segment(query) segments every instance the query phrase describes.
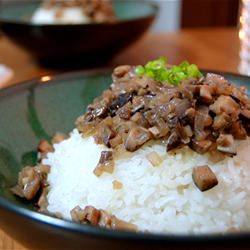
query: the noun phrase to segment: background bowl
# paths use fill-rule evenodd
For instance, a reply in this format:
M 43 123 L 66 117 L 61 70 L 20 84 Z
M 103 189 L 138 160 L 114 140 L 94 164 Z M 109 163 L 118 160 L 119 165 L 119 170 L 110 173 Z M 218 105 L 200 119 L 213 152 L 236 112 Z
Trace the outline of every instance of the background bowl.
M 20 1 L 7 1 L 7 3 L 1 5 L 0 12 L 0 29 L 14 42 L 26 50 L 33 56 L 41 62 L 47 64 L 57 64 L 66 65 L 83 63 L 87 65 L 92 64 L 100 64 L 111 58 L 117 52 L 138 39 L 149 27 L 155 18 L 158 11 L 157 6 L 149 2 L 135 1 L 114 1 L 113 5 L 118 18 L 118 22 L 107 24 L 71 24 L 49 25 L 35 25 L 30 22 L 30 18 L 39 5 L 39 1 L 31 1 L 24 3 L 20 3 Z
M 198 235 L 194 236 L 180 235 L 140 234 L 109 230 L 75 223 L 54 218 L 36 212 L 33 206 L 27 202 L 13 195 L 8 189 L 16 184 L 18 171 L 25 165 L 36 164 L 36 148 L 40 139 L 49 137 L 58 131 L 63 132 L 68 132 L 73 129 L 76 117 L 83 113 L 87 105 L 111 83 L 110 72 L 98 71 L 90 72 L 82 72 L 60 75 L 55 77 L 51 76 L 51 80 L 47 81 L 49 77 L 35 80 L 0 91 L 0 212 L 0 227 L 18 241 L 32 249 L 83 249 L 88 250 L 137 249 L 168 249 L 172 250 L 179 249 L 201 249 L 205 250 L 212 249 L 228 250 L 237 247 L 237 249 L 250 249 L 250 232 L 221 235 Z M 250 82 L 250 78 L 231 74 L 226 74 L 227 79 L 236 84 L 242 85 Z M 249 94 L 250 87 L 246 85 Z

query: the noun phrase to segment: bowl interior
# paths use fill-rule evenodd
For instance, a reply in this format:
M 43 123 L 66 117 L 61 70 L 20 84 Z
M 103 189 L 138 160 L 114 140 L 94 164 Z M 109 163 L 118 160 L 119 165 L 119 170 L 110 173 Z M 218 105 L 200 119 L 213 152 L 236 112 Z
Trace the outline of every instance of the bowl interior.
M 117 249 L 118 245 L 122 249 L 127 249 L 131 247 L 137 249 L 165 249 L 167 245 L 172 249 L 186 249 L 186 244 L 199 247 L 191 247 L 187 249 L 211 249 L 221 249 L 221 243 L 230 246 L 231 242 L 239 244 L 248 244 L 246 248 L 239 247 L 239 249 L 249 249 L 249 232 L 243 232 L 239 234 L 191 236 L 187 235 L 139 234 L 117 231 L 113 231 L 74 223 L 54 218 L 35 212 L 34 205 L 15 196 L 10 192 L 10 188 L 16 184 L 18 173 L 24 165 L 33 165 L 37 162 L 36 150 L 39 140 L 43 138 L 48 139 L 56 132 L 70 132 L 74 127 L 74 120 L 84 112 L 87 105 L 105 89 L 111 84 L 110 71 L 100 71 L 78 72 L 55 76 L 49 76 L 34 80 L 0 91 L 0 115 L 1 119 L 0 128 L 0 204 L 1 222 L 8 233 L 33 250 L 39 246 L 43 249 L 63 249 L 72 247 L 72 241 L 79 250 L 86 245 L 86 249 Z M 235 84 L 246 86 L 249 94 L 250 86 L 250 77 L 241 76 L 225 73 L 226 78 Z M 30 235 L 22 228 L 26 226 L 32 230 L 32 241 L 30 241 Z M 113 244 L 113 248 L 109 247 Z
M 186 249 L 186 244 L 195 246 L 187 249 L 212 249 L 222 249 L 220 243 L 230 246 L 231 242 L 239 244 L 248 244 L 246 248 L 238 249 L 249 249 L 249 232 L 243 232 L 239 234 L 192 236 L 187 235 L 139 234 L 117 231 L 113 231 L 74 223 L 54 218 L 36 212 L 33 204 L 15 196 L 10 192 L 10 188 L 16 184 L 18 173 L 23 166 L 36 164 L 37 159 L 36 148 L 40 139 L 48 139 L 56 132 L 70 132 L 74 127 L 74 122 L 77 117 L 84 112 L 87 105 L 106 88 L 111 84 L 110 71 L 85 71 L 37 79 L 0 91 L 0 115 L 1 119 L 0 128 L 0 204 L 1 222 L 8 233 L 33 250 L 39 246 L 43 249 L 66 249 L 70 249 L 73 241 L 75 247 L 81 250 L 83 245 L 88 249 L 117 249 L 118 245 L 120 249 L 165 249 L 167 245 L 172 249 Z M 246 85 L 249 95 L 250 85 L 250 78 L 244 76 L 225 74 L 228 80 L 238 85 Z M 30 235 L 22 228 L 27 226 L 32 232 L 32 241 L 30 241 Z M 113 244 L 113 248 L 109 247 Z M 223 249 L 231 249 L 227 247 Z
M 4 21 L 22 23 L 26 23 L 26 24 L 30 23 L 30 19 L 32 15 L 39 6 L 41 1 L 29 1 L 25 3 L 20 3 L 20 1 L 11 1 L 1 5 L 0 11 L 0 20 Z M 113 6 L 117 15 L 118 21 L 124 21 L 143 18 L 148 16 L 155 15 L 156 11 L 156 6 L 152 4 L 144 3 L 141 1 L 114 1 Z
M 16 184 L 18 173 L 23 166 L 28 165 L 35 165 L 37 160 L 36 148 L 40 139 L 50 139 L 56 132 L 70 132 L 74 127 L 74 122 L 78 116 L 84 112 L 86 107 L 96 96 L 100 95 L 102 91 L 108 87 L 111 82 L 110 71 L 102 71 L 78 72 L 55 76 L 48 76 L 52 79 L 48 81 L 42 81 L 43 78 L 32 81 L 4 90 L 0 91 L 0 115 L 1 119 L 0 140 L 0 196 L 4 197 L 20 205 L 29 208 L 33 208 L 27 202 L 14 196 L 8 189 Z M 238 85 L 246 85 L 249 95 L 250 85 L 250 81 L 248 77 L 229 74 L 225 74 L 229 80 Z
M 12 201 L 26 207 L 31 208 L 29 204 L 11 194 L 9 188 L 16 183 L 19 170 L 26 165 L 35 165 L 37 158 L 36 149 L 38 141 L 43 138 L 47 139 L 57 132 L 69 132 L 73 129 L 75 120 L 85 109 L 87 104 L 91 102 L 94 97 L 98 95 L 107 87 L 111 80 L 110 73 L 97 73 L 84 74 L 74 74 L 72 79 L 71 74 L 61 77 L 59 76 L 48 82 L 43 82 L 39 80 L 30 82 L 20 86 L 5 90 L 0 92 L 0 114 L 1 118 L 0 141 L 0 196 L 3 196 Z

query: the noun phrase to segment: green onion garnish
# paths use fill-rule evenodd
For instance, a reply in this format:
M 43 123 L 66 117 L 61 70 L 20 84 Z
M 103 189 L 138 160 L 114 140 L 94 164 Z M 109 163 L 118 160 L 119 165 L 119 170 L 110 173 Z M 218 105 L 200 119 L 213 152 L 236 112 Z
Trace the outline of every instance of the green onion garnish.
M 197 66 L 197 65 L 193 64 L 189 64 L 187 61 L 183 61 L 181 64 L 177 65 L 173 65 L 172 67 L 168 68 L 166 67 L 167 61 L 166 57 L 163 57 L 163 56 L 156 60 L 150 61 L 144 66 L 139 65 L 135 69 L 135 71 L 136 75 L 140 76 L 144 76 L 152 78 L 156 80 L 167 82 L 173 85 L 177 85 L 182 81 L 191 78 L 198 78 L 202 77 L 202 75 Z

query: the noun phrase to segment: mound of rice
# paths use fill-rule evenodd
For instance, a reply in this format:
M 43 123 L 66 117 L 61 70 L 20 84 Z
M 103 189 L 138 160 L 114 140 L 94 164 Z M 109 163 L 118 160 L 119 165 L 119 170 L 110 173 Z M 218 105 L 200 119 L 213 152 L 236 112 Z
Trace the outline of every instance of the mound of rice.
M 63 12 L 63 17 L 59 19 L 56 15 L 56 14 L 58 10 L 57 8 L 48 9 L 44 8 L 41 7 L 36 10 L 31 20 L 33 24 L 55 24 L 62 23 L 60 24 L 89 23 L 90 19 L 85 15 L 81 9 L 77 7 L 65 8 Z
M 208 233 L 225 232 L 233 228 L 243 230 L 250 229 L 250 171 L 249 164 L 250 140 L 237 141 L 238 155 L 232 158 L 228 157 L 224 160 L 215 164 L 209 161 L 208 156 L 198 154 L 190 149 L 174 155 L 167 154 L 164 146 L 154 143 L 148 143 L 134 153 L 128 153 L 121 158 L 115 160 L 115 169 L 113 174 L 105 173 L 98 177 L 92 173 L 99 160 L 101 151 L 108 149 L 101 145 L 95 145 L 93 137 L 83 138 L 75 128 L 71 134 L 70 138 L 54 146 L 56 151 L 48 154 L 48 158 L 42 162 L 51 166 L 51 171 L 48 177 L 50 188 L 48 195 L 48 211 L 62 213 L 65 219 L 71 219 L 69 211 L 79 204 L 83 209 L 87 204 L 105 210 L 128 222 L 136 224 L 141 231 L 147 230 L 151 232 L 172 233 Z M 219 184 L 206 192 L 201 192 L 194 184 L 192 178 L 192 167 L 205 164 L 209 165 L 218 178 Z M 153 167 L 146 156 L 153 151 L 157 152 L 164 160 L 159 166 Z M 123 186 L 121 189 L 113 189 L 113 180 L 121 182 Z

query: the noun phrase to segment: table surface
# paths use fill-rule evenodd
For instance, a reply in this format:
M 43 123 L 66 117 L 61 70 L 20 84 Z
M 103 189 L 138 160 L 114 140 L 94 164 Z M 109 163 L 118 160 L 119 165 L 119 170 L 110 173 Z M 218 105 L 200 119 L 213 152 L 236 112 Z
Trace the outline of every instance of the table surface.
M 146 34 L 137 42 L 113 58 L 105 67 L 112 67 L 123 64 L 133 64 L 131 65 L 143 64 L 147 61 L 163 55 L 167 56 L 169 63 L 174 64 L 180 63 L 184 59 L 196 64 L 201 68 L 205 69 L 238 73 L 239 55 L 239 51 L 240 45 L 238 37 L 238 32 L 236 28 L 208 28 L 204 29 L 189 29 L 171 33 L 150 33 Z M 6 87 L 36 77 L 53 73 L 60 73 L 60 70 L 55 70 L 47 69 L 36 64 L 28 54 L 8 40 L 6 37 L 2 36 L 0 39 L 0 63 L 4 64 L 14 70 L 14 75 L 12 79 L 0 87 Z M 0 250 L 26 249 L 17 243 L 0 230 Z

